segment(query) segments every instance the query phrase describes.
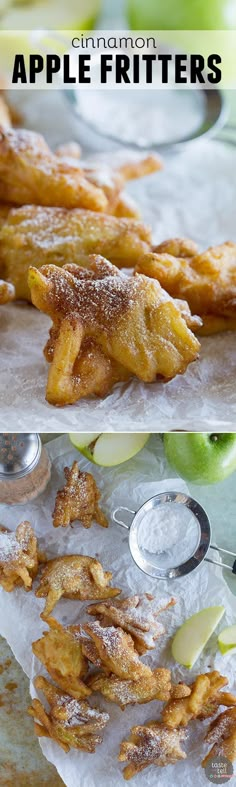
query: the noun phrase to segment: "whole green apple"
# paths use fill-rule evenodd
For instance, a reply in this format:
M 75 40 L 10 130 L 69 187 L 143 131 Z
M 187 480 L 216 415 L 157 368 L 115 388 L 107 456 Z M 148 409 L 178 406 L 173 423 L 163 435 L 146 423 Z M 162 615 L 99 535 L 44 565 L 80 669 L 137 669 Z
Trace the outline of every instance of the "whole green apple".
M 183 478 L 197 484 L 212 484 L 223 480 L 229 476 L 236 468 L 236 433 L 220 433 L 216 434 L 204 433 L 169 433 L 164 435 L 164 444 L 166 456 L 170 464 L 178 473 Z

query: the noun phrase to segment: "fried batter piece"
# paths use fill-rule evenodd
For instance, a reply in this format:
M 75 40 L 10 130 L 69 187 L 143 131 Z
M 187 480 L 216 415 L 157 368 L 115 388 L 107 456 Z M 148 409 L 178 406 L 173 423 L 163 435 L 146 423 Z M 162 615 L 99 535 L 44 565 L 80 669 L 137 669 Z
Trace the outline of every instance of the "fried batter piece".
M 129 764 L 124 769 L 123 774 L 124 778 L 128 780 L 148 766 L 153 765 L 164 767 L 170 764 L 174 764 L 179 760 L 185 759 L 187 755 L 181 748 L 181 743 L 185 738 L 185 733 L 181 730 L 169 730 L 160 722 L 152 721 L 144 725 L 132 727 L 128 741 L 122 741 L 118 760 L 123 762 L 128 760 Z
M 18 208 L 0 208 L 0 276 L 15 285 L 16 298 L 30 300 L 30 292 L 27 279 L 30 264 L 39 269 L 44 264 L 54 264 L 60 267 L 68 263 L 80 264 L 85 267 L 89 266 L 88 255 L 95 253 L 100 254 L 107 258 L 118 267 L 134 267 L 139 257 L 147 253 L 150 247 L 150 229 L 141 222 L 80 209 L 67 210 L 66 208 L 50 207 L 43 207 L 35 205 L 28 205 Z
M 186 727 L 190 721 L 197 718 L 201 719 L 205 719 L 213 715 L 217 710 L 220 705 L 227 706 L 236 705 L 236 697 L 230 693 L 221 691 L 222 688 L 228 684 L 228 679 L 220 674 L 217 670 L 205 674 L 199 675 L 191 686 L 191 694 L 181 699 L 171 698 L 163 710 L 162 715 L 163 723 L 169 728 L 173 728 L 181 726 Z
M 61 597 L 78 600 L 87 600 L 107 598 L 115 596 L 120 593 L 120 589 L 109 587 L 109 583 L 112 578 L 112 572 L 104 572 L 103 568 L 100 562 L 94 558 L 82 555 L 68 555 L 49 560 L 45 565 L 42 572 L 39 586 L 36 591 L 36 596 L 40 598 L 46 598 L 46 602 L 44 610 L 40 617 L 46 620 Z
M 24 521 L 17 527 L 15 532 L 11 532 L 1 529 L 0 536 L 0 584 L 6 591 L 11 592 L 18 586 L 22 586 L 28 591 L 31 589 L 32 581 L 37 574 L 39 561 L 41 557 L 37 546 L 37 540 L 32 527 L 28 521 Z
M 32 644 L 33 653 L 46 668 L 49 674 L 61 689 L 76 699 L 80 699 L 91 694 L 91 689 L 88 688 L 81 678 L 85 677 L 87 673 L 87 660 L 83 654 L 82 649 L 82 644 L 80 638 L 80 626 L 72 626 L 64 627 L 52 617 L 47 620 L 49 627 L 48 631 L 43 632 L 43 636 Z
M 15 289 L 13 285 L 0 279 L 0 305 L 2 305 L 14 300 L 15 296 Z
M 125 679 L 131 679 L 138 682 L 141 678 L 152 678 L 152 670 L 146 665 L 142 663 L 135 648 L 131 636 L 125 632 L 120 628 L 116 628 L 112 626 L 103 628 L 97 620 L 94 623 L 84 624 L 83 629 L 91 638 L 95 645 L 98 655 L 101 660 L 102 665 L 106 672 L 111 672 L 118 677 Z
M 96 211 L 106 211 L 107 200 L 103 191 L 88 180 L 82 170 L 69 165 L 52 153 L 43 137 L 35 132 L 23 129 L 12 129 L 1 126 L 0 131 L 0 202 L 19 205 L 30 204 L 50 206 L 61 206 L 67 208 L 81 207 Z
M 163 168 L 162 160 L 157 156 L 151 155 L 143 158 L 136 157 L 130 161 L 126 161 L 119 164 L 114 162 L 113 166 L 107 164 L 101 156 L 99 161 L 93 161 L 93 156 L 84 164 L 81 162 L 86 178 L 98 188 L 102 188 L 107 199 L 107 203 L 106 213 L 122 217 L 130 217 L 139 218 L 139 212 L 134 202 L 123 190 L 126 181 L 140 178 L 153 173 Z M 81 154 L 81 149 L 74 141 L 61 146 L 56 149 L 55 153 L 68 164 L 77 167 Z
M 31 705 L 28 710 L 29 715 L 36 719 L 34 727 L 36 735 L 40 737 L 47 737 L 52 739 L 67 752 L 72 748 L 78 749 L 89 752 L 94 752 L 98 744 L 102 743 L 102 739 L 101 732 L 109 720 L 109 715 L 100 711 L 96 708 L 91 707 L 86 700 L 77 700 L 72 698 L 67 694 L 62 693 L 59 689 L 47 681 L 42 675 L 35 679 L 34 684 L 37 689 L 42 690 L 49 705 L 50 709 L 47 714 L 41 702 L 37 699 L 33 699 Z
M 110 214 L 127 216 L 134 215 L 134 207 L 131 214 L 127 209 L 129 202 L 127 202 L 127 207 L 123 189 L 126 181 L 140 178 L 153 173 L 162 169 L 162 162 L 160 158 L 156 156 L 147 156 L 149 157 L 135 159 L 132 161 L 128 161 L 116 167 L 111 167 L 104 163 L 99 163 L 92 166 L 85 165 L 84 171 L 87 178 L 95 185 L 103 189 L 108 201 L 106 212 Z M 123 209 L 123 213 L 118 212 Z
M 141 677 L 135 681 L 131 679 L 123 680 L 113 674 L 107 676 L 102 673 L 96 675 L 89 678 L 88 683 L 91 690 L 95 692 L 99 692 L 104 696 L 106 700 L 116 703 L 123 709 L 128 705 L 136 703 L 143 704 L 153 700 L 166 701 L 169 699 L 171 692 L 171 675 L 170 670 L 163 668 L 158 668 L 153 671 L 151 676 Z
M 121 627 L 132 636 L 135 647 L 139 654 L 144 654 L 146 651 L 155 647 L 155 642 L 165 631 L 163 625 L 157 621 L 157 617 L 162 611 L 175 604 L 175 599 L 157 599 L 150 594 L 146 593 L 140 596 L 136 595 L 122 600 L 103 602 L 89 606 L 87 609 L 88 614 L 95 616 L 99 619 L 102 625 L 109 625 L 111 621 L 113 625 Z
M 85 472 L 79 470 L 78 464 L 75 460 L 71 468 L 64 468 L 66 483 L 65 487 L 57 492 L 53 517 L 53 527 L 67 527 L 76 520 L 79 520 L 85 528 L 90 528 L 93 520 L 94 520 L 103 527 L 108 527 L 107 519 L 101 510 L 98 504 L 100 493 L 92 474 Z
M 50 364 L 46 397 L 51 404 L 62 405 L 72 403 L 83 397 L 93 394 L 104 397 L 116 382 L 129 379 L 132 374 L 146 382 L 154 382 L 158 376 L 168 380 L 185 371 L 189 363 L 198 356 L 199 342 L 188 327 L 177 303 L 168 296 L 158 283 L 143 276 L 128 277 L 101 257 L 91 255 L 88 270 L 72 264 L 61 269 L 54 266 L 45 266 L 39 271 L 30 267 L 29 282 L 33 304 L 49 315 L 53 321 L 50 337 L 45 349 L 45 355 Z
M 193 313 L 200 315 L 203 321 L 203 326 L 198 332 L 205 335 L 224 330 L 236 329 L 236 244 L 228 242 L 209 249 L 201 254 L 195 244 L 187 239 L 172 239 L 161 244 L 155 248 L 153 253 L 149 253 L 140 259 L 136 267 L 137 271 L 158 280 L 172 297 L 186 299 Z
M 233 763 L 236 759 L 236 708 L 234 707 L 220 714 L 211 724 L 208 732 L 205 738 L 206 742 L 213 745 L 211 749 L 202 762 L 202 766 L 204 769 L 210 760 L 215 757 L 224 757 Z

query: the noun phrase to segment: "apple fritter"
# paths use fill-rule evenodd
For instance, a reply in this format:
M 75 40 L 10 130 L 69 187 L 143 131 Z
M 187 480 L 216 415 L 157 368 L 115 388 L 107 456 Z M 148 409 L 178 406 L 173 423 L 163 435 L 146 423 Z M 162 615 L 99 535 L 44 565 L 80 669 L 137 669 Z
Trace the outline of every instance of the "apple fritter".
M 0 130 L 0 202 L 9 204 L 22 205 L 30 204 L 71 208 L 81 207 L 96 211 L 105 211 L 107 206 L 107 200 L 103 191 L 88 180 L 83 171 L 70 165 L 52 153 L 43 137 L 35 132 L 23 129 L 13 129 L 2 126 Z
M 15 296 L 15 290 L 14 286 L 10 283 L 7 282 L 0 279 L 0 305 L 2 305 L 14 300 Z
M 224 757 L 233 763 L 236 759 L 236 708 L 234 707 L 222 713 L 212 722 L 205 738 L 206 742 L 213 745 L 211 749 L 202 762 L 202 766 L 205 768 L 211 758 L 220 757 Z
M 141 218 L 141 212 L 136 203 L 134 199 L 130 195 L 123 191 L 120 193 L 112 214 L 118 218 L 126 218 L 140 220 Z
M 118 595 L 121 591 L 117 588 L 109 587 L 109 583 L 112 578 L 112 572 L 104 572 L 103 568 L 100 562 L 94 558 L 82 555 L 67 555 L 49 560 L 45 565 L 42 571 L 39 586 L 36 591 L 36 596 L 40 598 L 46 598 L 45 608 L 41 616 L 43 619 L 47 620 L 55 606 L 61 597 L 83 601 L 88 600 L 108 598 Z
M 170 730 L 165 727 L 161 722 L 151 721 L 149 723 L 131 728 L 130 736 L 128 740 L 121 743 L 120 752 L 118 758 L 119 761 L 128 761 L 129 764 L 124 768 L 123 775 L 127 781 L 148 766 L 153 765 L 164 767 L 170 764 L 174 764 L 179 760 L 186 759 L 186 754 L 181 747 L 181 743 L 185 738 L 185 732 L 176 729 Z
M 155 641 L 166 631 L 157 618 L 162 611 L 175 604 L 175 599 L 158 599 L 150 594 L 146 593 L 140 596 L 136 595 L 125 599 L 113 601 L 102 602 L 92 605 L 87 608 L 87 612 L 99 619 L 102 625 L 108 625 L 112 622 L 113 625 L 121 627 L 132 636 L 135 647 L 139 654 L 144 654 L 146 651 L 155 647 Z
M 60 688 L 76 699 L 80 699 L 91 694 L 91 689 L 86 685 L 82 679 L 86 676 L 88 663 L 82 651 L 82 644 L 80 638 L 80 626 L 72 626 L 64 627 L 53 618 L 48 618 L 47 622 L 50 630 L 43 632 L 43 637 L 32 643 L 32 649 L 34 654 L 46 668 L 48 673 Z
M 210 334 L 218 331 L 236 328 L 236 244 L 228 242 L 209 249 L 201 254 L 195 244 L 187 239 L 172 239 L 157 246 L 152 253 L 149 253 L 139 260 L 135 270 L 158 280 L 170 295 L 175 298 L 182 298 L 186 300 L 194 314 L 200 315 L 203 321 L 203 326 L 198 332 L 202 334 Z
M 115 382 L 128 379 L 132 374 L 146 382 L 153 382 L 159 377 L 167 381 L 185 371 L 189 363 L 197 358 L 200 345 L 188 327 L 177 303 L 166 294 L 159 284 L 144 276 L 128 277 L 101 257 L 91 255 L 88 270 L 71 264 L 61 269 L 54 266 L 45 266 L 39 271 L 30 267 L 29 282 L 33 304 L 51 317 L 53 324 L 45 351 L 45 355 L 50 364 L 46 397 L 51 404 L 62 405 L 72 403 L 83 397 L 93 394 L 103 396 L 111 390 Z
M 191 695 L 180 699 L 171 698 L 163 709 L 162 716 L 163 723 L 169 728 L 173 728 L 181 726 L 186 727 L 190 721 L 197 718 L 201 719 L 205 719 L 213 715 L 218 709 L 220 705 L 225 706 L 229 706 L 236 705 L 236 698 L 232 693 L 220 691 L 222 688 L 228 684 L 228 679 L 220 674 L 217 670 L 205 674 L 199 675 L 191 686 Z
M 104 670 L 109 673 L 111 672 L 118 677 L 125 679 L 131 679 L 134 681 L 152 677 L 152 670 L 146 665 L 142 663 L 136 650 L 135 651 L 134 643 L 130 635 L 125 632 L 120 628 L 116 628 L 112 626 L 103 628 L 97 620 L 95 622 L 83 625 L 83 629 L 91 638 L 95 645 Z
M 15 533 L 1 529 L 0 536 L 0 584 L 6 591 L 11 592 L 18 586 L 23 586 L 25 590 L 29 591 L 32 585 L 32 581 L 37 574 L 39 562 L 41 557 L 38 551 L 37 540 L 33 529 L 31 525 L 27 520 L 17 526 Z
M 67 263 L 79 264 L 85 267 L 89 265 L 88 255 L 95 253 L 100 254 L 107 258 L 118 267 L 134 267 L 139 257 L 147 253 L 150 247 L 150 229 L 140 222 L 81 209 L 68 210 L 64 208 L 27 205 L 19 208 L 0 208 L 0 274 L 1 278 L 9 281 L 15 286 L 16 298 L 30 300 L 30 292 L 27 281 L 29 265 L 39 268 L 46 264 L 54 264 L 61 267 Z
M 72 698 L 67 694 L 62 693 L 58 688 L 48 682 L 42 675 L 35 679 L 34 683 L 35 687 L 43 692 L 49 706 L 49 711 L 46 712 L 41 702 L 37 699 L 33 699 L 28 712 L 35 720 L 34 730 L 38 737 L 47 737 L 53 740 L 67 752 L 72 748 L 79 749 L 91 753 L 95 751 L 97 745 L 102 743 L 102 739 L 101 732 L 110 719 L 108 713 L 100 712 L 98 708 L 91 707 L 86 700 L 79 700 Z
M 107 199 L 108 203 L 106 212 L 110 214 L 127 216 L 134 215 L 134 207 L 131 214 L 127 203 L 127 209 L 124 195 L 121 197 L 126 181 L 140 178 L 144 176 L 152 174 L 162 168 L 162 162 L 160 158 L 156 156 L 150 156 L 142 158 L 136 158 L 131 161 L 127 161 L 122 164 L 113 167 L 101 162 L 91 166 L 85 165 L 84 171 L 87 178 L 95 185 L 102 188 Z M 119 210 L 123 210 L 123 214 L 119 214 Z
M 100 497 L 100 493 L 92 474 L 85 472 L 79 470 L 78 464 L 75 460 L 71 468 L 65 467 L 64 471 L 66 483 L 63 489 L 57 492 L 53 517 L 53 527 L 67 527 L 76 520 L 79 520 L 85 528 L 90 528 L 93 520 L 103 527 L 108 527 L 108 522 L 105 516 L 101 510 L 98 503 Z
M 122 679 L 113 674 L 106 676 L 103 672 L 89 678 L 88 683 L 91 690 L 95 692 L 100 692 L 106 700 L 116 703 L 123 709 L 128 705 L 136 703 L 140 704 L 147 703 L 154 700 L 165 701 L 169 699 L 171 692 L 171 675 L 170 670 L 163 668 L 156 668 L 150 676 L 141 677 L 135 681 L 131 679 L 122 680 Z

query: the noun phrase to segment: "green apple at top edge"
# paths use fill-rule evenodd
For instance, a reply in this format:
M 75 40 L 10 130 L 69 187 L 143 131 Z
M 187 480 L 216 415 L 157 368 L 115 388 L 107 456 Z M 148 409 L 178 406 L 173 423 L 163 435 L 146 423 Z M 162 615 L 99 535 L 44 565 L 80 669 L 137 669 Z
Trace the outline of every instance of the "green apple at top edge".
M 106 467 L 116 466 L 130 459 L 138 453 L 144 446 L 149 438 L 149 434 L 139 433 L 131 434 L 123 433 L 119 434 L 111 433 L 96 434 L 92 433 L 70 433 L 69 436 L 72 443 L 84 456 L 96 464 Z
M 183 478 L 197 484 L 212 484 L 223 480 L 229 476 L 236 468 L 236 433 L 220 433 L 216 434 L 204 433 L 170 433 L 164 435 L 164 446 L 167 459 L 169 463 L 177 472 Z
M 213 606 L 201 610 L 189 618 L 185 622 L 178 630 L 174 637 L 172 644 L 172 654 L 174 658 L 178 663 L 191 669 L 200 655 L 207 642 L 211 636 L 226 610 L 223 606 Z
M 130 26 L 135 30 L 202 30 L 206 29 L 210 30 L 214 30 L 234 29 L 236 25 L 236 5 L 235 0 L 165 0 L 165 3 L 160 0 L 127 0 L 127 15 Z
M 224 654 L 230 650 L 236 651 L 236 625 L 231 625 L 222 630 L 219 635 L 218 640 L 218 645 L 220 650 L 222 654 Z

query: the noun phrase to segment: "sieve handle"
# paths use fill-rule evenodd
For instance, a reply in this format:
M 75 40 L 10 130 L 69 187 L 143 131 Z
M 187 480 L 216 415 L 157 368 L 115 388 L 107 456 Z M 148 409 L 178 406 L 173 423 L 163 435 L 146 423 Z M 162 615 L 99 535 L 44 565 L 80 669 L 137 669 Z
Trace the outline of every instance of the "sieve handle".
M 132 523 L 133 519 L 136 514 L 136 511 L 134 511 L 126 507 L 120 506 L 113 511 L 112 518 L 115 523 L 123 527 L 128 530 L 129 530 Z M 128 512 L 132 517 L 130 524 L 126 524 L 128 523 L 123 520 L 118 518 L 122 513 L 123 512 Z

